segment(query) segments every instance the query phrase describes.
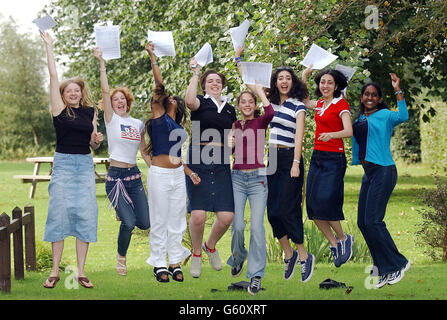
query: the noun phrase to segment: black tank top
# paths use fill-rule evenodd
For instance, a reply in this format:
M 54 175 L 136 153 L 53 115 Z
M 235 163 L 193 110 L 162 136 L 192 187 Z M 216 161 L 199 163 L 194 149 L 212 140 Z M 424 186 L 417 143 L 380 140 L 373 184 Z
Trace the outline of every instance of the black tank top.
M 53 116 L 53 122 L 56 132 L 56 152 L 72 154 L 90 154 L 90 141 L 93 128 L 94 108 L 90 107 L 81 107 L 77 108 L 71 108 L 75 118 L 69 116 L 66 108 L 56 117 Z

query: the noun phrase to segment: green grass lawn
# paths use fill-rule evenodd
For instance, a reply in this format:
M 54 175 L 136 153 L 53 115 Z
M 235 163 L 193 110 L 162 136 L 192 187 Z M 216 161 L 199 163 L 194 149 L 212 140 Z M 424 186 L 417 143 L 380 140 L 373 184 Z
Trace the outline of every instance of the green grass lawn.
M 298 270 L 290 281 L 283 280 L 283 265 L 278 263 L 268 263 L 262 285 L 266 290 L 253 297 L 244 292 L 227 291 L 227 286 L 233 282 L 247 280 L 244 273 L 238 278 L 233 278 L 230 273 L 230 267 L 224 263 L 223 271 L 215 272 L 205 261 L 200 279 L 192 279 L 189 274 L 189 263 L 184 267 L 185 283 L 158 283 L 152 274 L 152 267 L 144 263 L 150 252 L 147 233 L 137 232 L 132 241 L 128 253 L 128 273 L 126 277 L 118 276 L 115 271 L 116 241 L 119 226 L 113 210 L 108 209 L 108 202 L 103 184 L 97 184 L 97 196 L 99 208 L 98 242 L 90 245 L 85 272 L 95 285 L 95 289 L 76 288 L 71 271 L 61 273 L 61 280 L 54 290 L 43 289 L 42 285 L 49 272 L 26 272 L 24 280 L 17 281 L 13 279 L 11 292 L 7 294 L 0 294 L 0 300 L 30 300 L 40 299 L 51 300 L 68 299 L 97 300 L 109 299 L 130 300 L 252 300 L 408 300 L 447 300 L 447 263 L 433 263 L 424 253 L 424 248 L 416 244 L 416 234 L 421 218 L 417 211 L 422 205 L 417 196 L 421 188 L 433 188 L 432 170 L 421 165 L 398 165 L 399 178 L 398 183 L 389 203 L 385 222 L 399 249 L 410 261 L 412 266 L 400 283 L 393 286 L 387 286 L 379 290 L 368 289 L 366 284 L 368 273 L 364 271 L 370 263 L 349 263 L 337 269 L 331 264 L 320 263 L 316 265 L 313 278 L 306 284 L 300 283 Z M 36 213 L 36 239 L 42 245 L 48 202 L 48 183 L 39 183 L 34 199 L 27 198 L 30 185 L 11 178 L 17 174 L 30 174 L 33 169 L 32 165 L 24 162 L 0 162 L 0 211 L 10 213 L 15 206 L 23 207 L 28 204 L 34 205 Z M 345 224 L 351 228 L 356 228 L 357 201 L 362 173 L 362 167 L 348 167 L 345 179 Z M 347 294 L 342 289 L 322 290 L 318 288 L 319 283 L 328 277 L 354 287 L 351 293 Z M 63 259 L 70 268 L 76 266 L 75 238 L 66 238 Z M 218 246 L 221 258 L 225 262 L 230 254 L 230 232 L 226 232 Z M 140 163 L 140 168 L 146 177 L 146 166 Z M 271 228 L 266 218 L 266 231 L 271 234 Z M 44 173 L 49 168 L 43 166 L 40 172 Z M 357 237 L 356 241 L 363 241 L 362 237 Z M 247 229 L 247 244 L 249 234 Z

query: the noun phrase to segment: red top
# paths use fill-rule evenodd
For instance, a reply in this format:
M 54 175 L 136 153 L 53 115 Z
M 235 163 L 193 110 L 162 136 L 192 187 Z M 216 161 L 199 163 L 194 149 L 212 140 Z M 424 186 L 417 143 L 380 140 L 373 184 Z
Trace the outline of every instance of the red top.
M 233 170 L 256 169 L 265 167 L 264 162 L 264 154 L 266 130 L 270 122 L 274 116 L 274 110 L 271 104 L 264 108 L 264 114 L 251 120 L 245 122 L 244 128 L 242 129 L 241 120 L 234 121 L 234 126 L 235 129 L 234 133 L 235 141 Z
M 315 117 L 316 127 L 314 145 L 315 150 L 334 152 L 344 152 L 344 146 L 342 138 L 336 139 L 332 139 L 326 142 L 317 139 L 321 133 L 330 132 L 335 132 L 343 130 L 343 125 L 341 117 L 342 113 L 351 111 L 347 101 L 340 97 L 332 100 L 328 107 L 323 110 L 323 104 L 324 100 L 320 99 L 317 103 Z

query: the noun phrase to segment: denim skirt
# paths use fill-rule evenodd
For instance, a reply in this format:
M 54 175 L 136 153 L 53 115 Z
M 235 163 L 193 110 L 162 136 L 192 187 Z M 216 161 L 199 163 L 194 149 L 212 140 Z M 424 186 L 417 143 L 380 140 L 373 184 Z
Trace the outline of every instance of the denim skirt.
M 194 210 L 203 210 L 211 212 L 222 212 L 220 211 L 234 212 L 234 200 L 230 164 L 224 149 L 220 147 L 214 147 L 190 145 L 188 151 L 188 167 L 199 175 L 201 182 L 198 186 L 194 185 L 190 178 L 186 175 L 186 184 L 188 200 L 188 204 L 187 211 L 190 212 Z
M 347 165 L 345 153 L 314 150 L 312 154 L 307 180 L 306 193 L 306 207 L 309 220 L 313 219 L 331 221 L 335 221 L 344 220 L 343 208 L 344 194 L 344 177 Z
M 48 189 L 49 195 L 48 213 L 46 223 L 44 235 L 44 241 L 55 242 L 63 240 L 69 236 L 73 236 L 85 242 L 97 242 L 97 230 L 98 208 L 96 197 L 96 190 L 95 175 L 93 159 L 91 154 L 67 154 L 55 152 L 51 178 Z

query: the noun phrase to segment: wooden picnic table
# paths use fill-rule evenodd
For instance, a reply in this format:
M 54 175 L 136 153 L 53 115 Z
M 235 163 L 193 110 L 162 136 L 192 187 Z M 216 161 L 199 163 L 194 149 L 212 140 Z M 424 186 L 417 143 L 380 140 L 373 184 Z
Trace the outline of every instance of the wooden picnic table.
M 35 193 L 37 182 L 50 181 L 51 177 L 52 169 L 54 158 L 52 157 L 31 157 L 26 159 L 27 162 L 34 163 L 34 170 L 32 175 L 15 175 L 14 178 L 22 180 L 22 183 L 31 183 L 31 186 L 29 194 L 29 198 L 33 198 Z M 102 172 L 98 173 L 95 166 L 102 164 L 104 165 L 107 172 L 109 168 L 110 163 L 109 158 L 102 158 L 94 157 L 93 159 L 95 167 L 95 179 L 96 183 L 100 183 L 105 181 L 106 172 Z M 39 175 L 40 167 L 41 163 L 50 163 L 50 171 L 45 175 Z

